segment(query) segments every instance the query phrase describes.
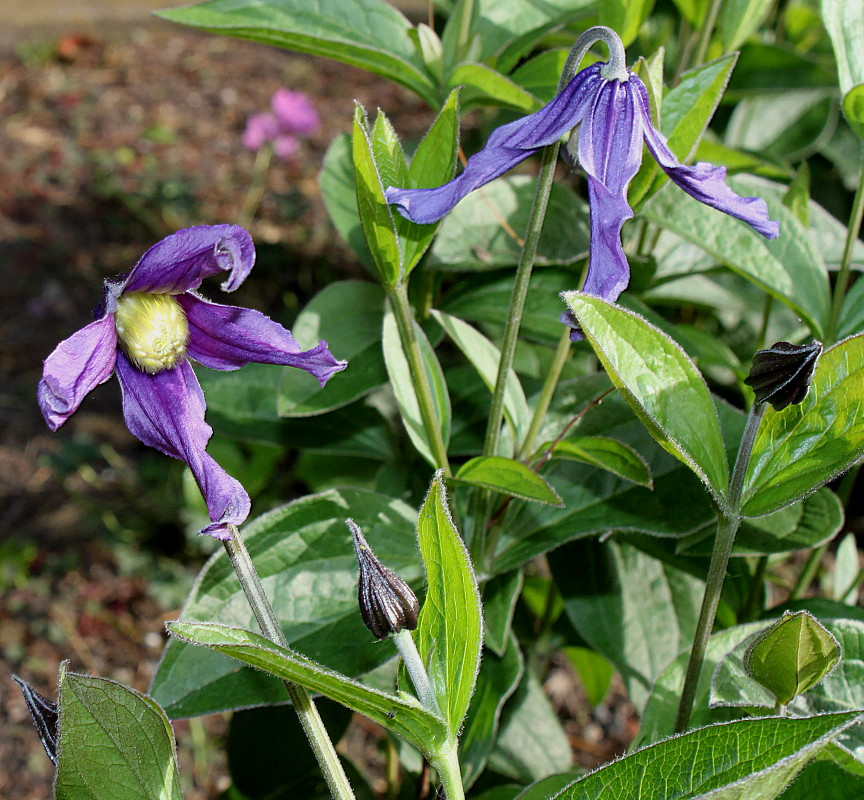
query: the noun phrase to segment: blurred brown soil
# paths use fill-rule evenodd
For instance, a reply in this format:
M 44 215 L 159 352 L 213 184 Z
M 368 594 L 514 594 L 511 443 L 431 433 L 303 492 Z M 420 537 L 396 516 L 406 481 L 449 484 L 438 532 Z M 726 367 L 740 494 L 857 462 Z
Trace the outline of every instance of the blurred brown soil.
M 102 36 L 71 30 L 59 36 L 21 35 L 0 53 L 0 302 L 0 785 L 3 800 L 49 798 L 52 772 L 10 674 L 16 673 L 53 698 L 59 662 L 68 658 L 71 671 L 96 673 L 146 691 L 163 645 L 163 621 L 177 616 L 175 599 L 160 598 L 142 572 L 120 564 L 114 547 L 93 532 L 97 528 L 122 529 L 123 509 L 136 501 L 136 464 L 148 454 L 123 428 L 116 386 L 100 387 L 58 435 L 49 433 L 39 415 L 33 396 L 43 360 L 59 341 L 90 320 L 103 280 L 127 270 L 150 245 L 178 226 L 234 221 L 252 177 L 254 155 L 242 149 L 241 136 L 247 115 L 266 109 L 273 91 L 282 85 L 310 94 L 322 118 L 321 129 L 303 143 L 296 159 L 271 169 L 262 206 L 252 229 L 258 246 L 280 245 L 286 254 L 238 292 L 237 302 L 284 315 L 284 306 L 298 308 L 328 280 L 355 274 L 359 269 L 330 226 L 315 180 L 326 148 L 336 134 L 350 131 L 354 100 L 386 111 L 405 138 L 415 137 L 431 122 L 432 114 L 406 91 L 357 70 L 248 43 L 199 35 L 162 23 L 116 30 Z M 617 691 L 612 707 L 591 719 L 574 698 L 575 679 L 558 669 L 556 703 L 568 718 L 579 763 L 591 767 L 619 753 L 633 734 L 633 718 Z M 220 716 L 175 723 L 186 800 L 212 798 L 228 785 L 220 739 L 227 721 Z M 64 471 L 68 448 L 92 441 L 93 459 Z

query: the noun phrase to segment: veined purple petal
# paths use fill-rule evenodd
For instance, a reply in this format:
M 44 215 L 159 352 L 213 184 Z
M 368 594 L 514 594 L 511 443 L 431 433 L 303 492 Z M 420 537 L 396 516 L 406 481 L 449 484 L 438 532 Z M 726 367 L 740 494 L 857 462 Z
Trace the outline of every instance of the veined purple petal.
M 101 319 L 87 325 L 59 344 L 44 362 L 43 376 L 38 386 L 37 395 L 40 408 L 49 427 L 56 431 L 78 408 L 86 395 L 94 388 L 109 379 L 115 367 L 117 337 L 113 315 L 106 315 Z
M 681 165 L 668 146 L 665 137 L 652 126 L 647 91 L 642 83 L 637 79 L 637 98 L 646 145 L 658 163 L 672 181 L 697 200 L 744 222 L 766 238 L 773 239 L 779 235 L 779 223 L 770 219 L 766 202 L 758 197 L 743 197 L 734 192 L 726 183 L 726 169 L 703 162 L 690 166 Z
M 235 225 L 222 224 L 211 226 L 197 226 L 177 231 L 149 249 L 134 267 L 124 282 L 116 287 L 115 292 L 145 292 L 177 294 L 197 288 L 206 277 L 225 271 L 230 273 L 228 279 L 220 286 L 225 292 L 235 291 L 245 279 L 255 262 L 255 250 L 250 234 L 244 229 Z
M 416 223 L 425 224 L 439 220 L 470 192 L 486 184 L 513 168 L 539 148 L 553 143 L 579 123 L 586 109 L 604 82 L 598 73 L 602 64 L 595 64 L 577 74 L 564 90 L 540 111 L 500 127 L 493 132 L 484 148 L 469 159 L 463 172 L 456 178 L 443 186 L 431 189 L 409 189 L 388 187 L 385 192 L 385 199 L 396 206 L 403 216 Z
M 333 374 L 345 368 L 347 362 L 337 360 L 330 352 L 326 343 L 322 341 L 314 348 L 303 352 L 290 332 L 281 325 L 258 311 L 238 307 L 215 304 L 190 293 L 177 297 L 187 316 L 190 332 L 187 355 L 207 367 L 224 371 L 234 370 L 248 363 L 263 363 L 285 365 L 305 370 L 315 377 L 323 386 Z
M 204 496 L 212 524 L 201 531 L 220 539 L 228 539 L 227 525 L 240 525 L 247 518 L 250 508 L 250 499 L 240 483 L 229 475 L 205 450 L 212 432 L 204 417 L 206 407 L 204 396 L 190 364 L 186 361 L 171 369 L 151 375 L 136 369 L 122 353 L 117 353 L 117 373 L 122 388 L 124 417 L 129 430 L 145 444 L 186 463 L 190 468 Z

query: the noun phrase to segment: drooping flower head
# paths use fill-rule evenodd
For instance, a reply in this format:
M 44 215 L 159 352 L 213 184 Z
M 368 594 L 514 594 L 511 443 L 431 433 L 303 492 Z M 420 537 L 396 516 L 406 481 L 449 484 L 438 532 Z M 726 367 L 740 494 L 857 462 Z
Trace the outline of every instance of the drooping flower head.
M 145 444 L 188 464 L 206 500 L 211 524 L 201 531 L 220 539 L 230 538 L 229 526 L 242 524 L 250 511 L 250 500 L 240 483 L 226 473 L 205 450 L 213 430 L 205 422 L 205 398 L 188 359 L 217 370 L 232 371 L 252 362 L 298 367 L 313 375 L 323 386 L 333 374 L 345 368 L 346 363 L 335 359 L 324 341 L 304 352 L 289 331 L 257 310 L 213 304 L 195 292 L 205 278 L 223 272 L 229 273 L 221 288 L 229 292 L 239 288 L 256 260 L 254 246 L 248 231 L 236 225 L 197 226 L 178 231 L 150 248 L 126 276 L 115 282 L 106 282 L 104 299 L 96 320 L 62 341 L 46 360 L 38 391 L 39 406 L 49 427 L 55 431 L 78 409 L 86 394 L 116 373 L 121 385 L 124 417 L 129 430 Z
M 779 224 L 769 219 L 766 203 L 761 198 L 739 196 L 725 183 L 726 169 L 701 162 L 691 166 L 681 165 L 668 147 L 664 136 L 652 126 L 647 90 L 642 81 L 625 67 L 625 55 L 620 39 L 609 28 L 595 27 L 585 32 L 576 45 L 564 75 L 578 65 L 591 43 L 601 38 L 610 48 L 610 62 L 591 65 L 571 78 L 547 106 L 535 113 L 495 129 L 483 149 L 470 158 L 462 174 L 443 186 L 430 189 L 386 188 L 385 197 L 407 218 L 422 225 L 440 220 L 467 194 L 507 172 L 541 148 L 553 144 L 578 126 L 567 149 L 587 173 L 591 224 L 589 271 L 582 291 L 610 301 L 616 300 L 629 281 L 629 266 L 621 244 L 621 227 L 634 215 L 627 201 L 627 187 L 641 166 L 643 143 L 672 180 L 697 200 L 741 220 L 769 239 L 778 236 Z
M 288 160 L 293 156 L 299 145 L 298 136 L 307 136 L 315 131 L 320 124 L 319 117 L 309 98 L 302 92 L 294 92 L 285 88 L 279 88 L 274 94 L 271 100 L 271 112 L 254 114 L 249 117 L 243 136 L 243 143 L 247 149 L 255 151 L 267 142 L 272 142 L 275 154 L 282 160 Z

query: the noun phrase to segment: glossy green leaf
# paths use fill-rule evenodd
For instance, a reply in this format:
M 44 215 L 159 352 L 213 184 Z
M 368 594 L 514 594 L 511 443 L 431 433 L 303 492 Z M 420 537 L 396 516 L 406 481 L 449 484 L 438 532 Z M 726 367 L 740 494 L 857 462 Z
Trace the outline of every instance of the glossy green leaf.
M 656 800 L 660 798 L 687 798 L 691 800 L 771 800 L 779 796 L 806 764 L 856 719 L 856 713 L 848 712 L 803 719 L 766 718 L 715 724 L 647 747 L 599 769 L 554 796 L 554 800 L 579 800 L 601 797 L 605 800 Z
M 540 108 L 542 104 L 537 98 L 509 78 L 486 65 L 475 63 L 462 63 L 450 75 L 448 83 L 451 88 L 463 87 L 466 108 L 475 105 L 494 105 L 512 109 L 525 113 L 532 113 Z
M 483 585 L 484 645 L 498 656 L 502 657 L 509 644 L 511 625 L 516 604 L 523 586 L 523 574 L 521 570 L 513 570 L 512 572 L 494 576 Z
M 118 800 L 180 800 L 181 794 L 173 733 L 167 717 L 159 705 L 147 696 L 111 680 L 69 673 L 63 664 L 60 671 L 59 703 L 60 721 L 59 760 L 55 786 L 56 800 L 88 800 L 92 798 L 110 798 Z
M 438 472 L 433 479 L 429 492 L 420 511 L 417 533 L 427 577 L 427 591 L 414 635 L 418 649 L 425 663 L 450 735 L 455 737 L 460 728 L 472 695 L 479 666 L 482 641 L 482 626 L 480 596 L 468 554 L 450 516 L 442 473 Z
M 593 436 L 575 436 L 555 442 L 547 442 L 537 452 L 545 452 L 554 445 L 551 454 L 553 458 L 567 459 L 599 467 L 627 480 L 642 486 L 652 487 L 650 472 L 645 461 L 637 452 L 627 445 L 609 437 Z
M 270 674 L 320 693 L 366 716 L 410 742 L 426 754 L 434 753 L 447 741 L 448 733 L 443 721 L 422 707 L 416 699 L 403 693 L 397 697 L 380 692 L 335 671 L 324 668 L 302 655 L 279 646 L 261 636 L 250 631 L 214 623 L 181 621 L 167 624 L 171 634 L 189 643 L 210 648 Z
M 355 109 L 352 140 L 352 148 L 357 202 L 362 228 L 380 280 L 387 287 L 394 287 L 403 278 L 403 261 L 394 214 L 384 198 L 385 185 L 375 157 L 375 138 L 369 129 L 363 108 L 358 104 Z
M 264 514 L 242 528 L 246 544 L 290 646 L 327 667 L 355 676 L 368 671 L 396 654 L 391 643 L 378 643 L 364 628 L 357 605 L 357 564 L 343 520 L 350 515 L 360 526 L 377 555 L 420 593 L 423 570 L 418 562 L 414 534 L 416 511 L 402 502 L 374 493 L 349 488 L 308 496 Z M 238 670 L 235 662 L 207 649 L 191 647 L 172 639 L 167 646 L 149 693 L 174 718 L 286 701 L 284 689 L 279 682 L 251 669 Z M 253 628 L 256 623 L 226 553 L 220 549 L 212 556 L 198 576 L 181 614 L 185 620 L 215 620 L 237 627 Z
M 536 180 L 529 176 L 510 176 L 496 180 L 465 197 L 443 221 L 426 263 L 431 267 L 456 270 L 485 270 L 517 264 L 521 253 L 521 239 L 526 231 Z M 540 241 L 535 265 L 569 264 L 587 255 L 589 240 L 588 205 L 570 189 L 556 183 L 553 187 L 546 219 Z
M 380 346 L 384 299 L 384 292 L 374 284 L 358 281 L 339 281 L 329 285 L 316 295 L 302 311 L 292 326 L 293 336 L 304 345 L 326 340 L 334 356 L 349 361 L 349 367 L 331 378 L 323 389 L 312 376 L 295 369 L 283 370 L 277 405 L 280 416 L 299 417 L 323 413 L 348 404 L 385 382 L 387 377 Z
M 405 354 L 394 315 L 389 309 L 385 312 L 382 343 L 386 367 L 404 425 L 409 437 L 417 450 L 431 464 L 436 465 L 414 389 L 408 360 Z M 431 388 L 436 417 L 445 446 L 450 438 L 452 411 L 446 382 L 440 365 L 433 349 L 420 326 L 412 321 Z
M 495 386 L 500 358 L 500 351 L 485 336 L 462 320 L 439 311 L 433 311 L 432 314 L 449 337 L 476 369 L 491 392 Z M 530 423 L 530 410 L 521 384 L 515 372 L 511 369 L 505 386 L 504 405 L 505 416 L 512 429 L 516 440 L 521 441 Z
M 464 727 L 460 735 L 460 761 L 464 786 L 467 790 L 481 774 L 495 743 L 502 709 L 519 684 L 523 671 L 523 659 L 515 638 L 511 635 L 508 639 L 508 645 L 500 656 L 485 652 L 477 679 L 476 689 L 470 703 Z
M 813 491 L 856 462 L 864 451 L 864 335 L 858 335 L 839 343 L 822 354 L 817 363 L 810 390 L 803 402 L 778 412 L 768 407 L 758 430 L 746 476 L 742 496 L 744 515 L 759 516 L 782 507 Z
M 567 646 L 562 650 L 577 673 L 589 704 L 592 706 L 596 706 L 603 702 L 609 690 L 615 671 L 615 667 L 607 658 L 588 648 Z
M 728 0 L 721 5 L 717 23 L 723 51 L 728 52 L 736 50 L 752 35 L 756 32 L 767 16 L 772 6 L 772 0 Z
M 822 0 L 821 5 L 823 22 L 830 36 L 836 57 L 844 115 L 859 138 L 864 139 L 864 7 L 859 3 L 846 0 Z
M 840 657 L 841 649 L 836 639 L 809 613 L 802 611 L 795 613 L 788 613 L 756 637 L 744 653 L 743 666 L 748 675 L 773 694 L 781 705 L 787 705 L 794 697 L 805 692 L 821 681 L 836 665 Z
M 594 297 L 569 291 L 564 297 L 613 382 L 659 444 L 690 467 L 717 497 L 723 498 L 728 482 L 728 465 L 717 413 L 703 378 L 678 344 L 637 315 Z
M 454 478 L 462 482 L 526 500 L 558 506 L 562 505 L 561 498 L 549 483 L 525 465 L 513 459 L 497 456 L 481 457 L 471 459 L 460 467 Z
M 564 546 L 551 564 L 567 617 L 579 633 L 594 649 L 612 662 L 621 674 L 631 700 L 640 709 L 646 704 L 653 682 L 668 663 L 692 642 L 704 588 L 704 583 L 627 545 L 587 539 Z M 580 564 L 578 572 L 573 570 L 573 564 Z
M 743 223 L 695 201 L 673 185 L 669 185 L 652 197 L 640 210 L 644 217 L 699 247 L 710 255 L 791 308 L 804 319 L 817 338 L 821 335 L 829 312 L 829 288 L 826 271 L 819 252 L 812 246 L 807 233 L 792 211 L 785 207 L 780 199 L 767 198 L 770 217 L 780 222 L 781 236 L 773 240 L 766 239 Z M 735 189 L 735 181 L 729 183 Z
M 365 69 L 394 81 L 415 92 L 431 105 L 435 102 L 435 90 L 432 80 L 414 47 L 409 35 L 411 24 L 398 10 L 382 0 L 319 0 L 311 5 L 303 0 L 211 0 L 193 6 L 183 7 L 157 12 L 165 19 L 212 32 L 247 39 L 296 51 L 330 58 Z
M 653 7 L 653 0 L 606 0 L 598 6 L 598 24 L 612 28 L 619 35 L 625 47 L 632 43 L 636 37 L 643 22 Z

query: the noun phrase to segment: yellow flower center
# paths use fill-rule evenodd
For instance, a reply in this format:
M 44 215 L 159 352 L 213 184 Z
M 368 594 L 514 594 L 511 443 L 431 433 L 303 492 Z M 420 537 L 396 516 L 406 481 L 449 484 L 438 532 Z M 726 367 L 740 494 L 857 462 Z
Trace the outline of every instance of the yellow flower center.
M 173 367 L 184 357 L 189 338 L 189 328 L 185 312 L 173 295 L 138 292 L 123 293 L 118 299 L 118 305 L 115 315 L 115 324 L 121 349 L 138 368 L 149 374 L 155 374 Z

